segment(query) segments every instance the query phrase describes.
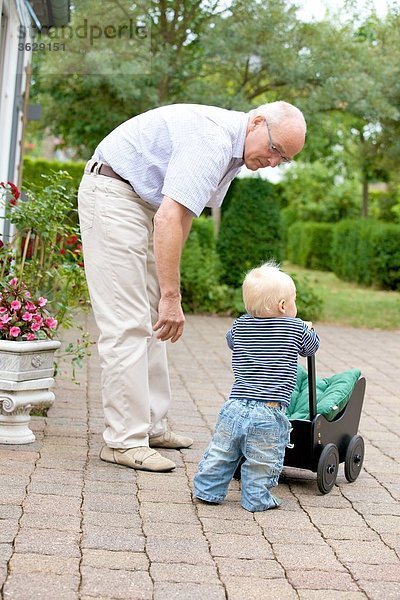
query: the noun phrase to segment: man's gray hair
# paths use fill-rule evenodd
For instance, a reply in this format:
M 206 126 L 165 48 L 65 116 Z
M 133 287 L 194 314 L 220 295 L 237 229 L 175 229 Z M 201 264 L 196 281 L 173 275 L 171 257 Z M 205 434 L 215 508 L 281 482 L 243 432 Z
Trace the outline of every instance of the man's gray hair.
M 279 125 L 282 121 L 295 119 L 304 125 L 306 131 L 306 122 L 303 114 L 296 106 L 284 101 L 274 101 L 276 102 L 267 103 L 249 111 L 250 117 L 262 116 L 267 120 L 268 124 L 275 125 Z

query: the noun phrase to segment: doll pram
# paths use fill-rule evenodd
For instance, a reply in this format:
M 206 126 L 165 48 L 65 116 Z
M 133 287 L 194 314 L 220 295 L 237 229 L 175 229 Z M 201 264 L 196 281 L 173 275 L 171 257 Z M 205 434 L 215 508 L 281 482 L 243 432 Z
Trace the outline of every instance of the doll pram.
M 364 377 L 360 377 L 360 371 L 354 370 L 338 374 L 330 378 L 316 380 L 315 356 L 307 358 L 307 372 L 299 366 L 296 385 L 287 414 L 293 426 L 290 438 L 290 444 L 285 453 L 284 466 L 310 470 L 317 474 L 317 485 L 322 494 L 329 494 L 335 483 L 340 463 L 344 463 L 344 471 L 347 481 L 354 482 L 360 474 L 364 457 L 364 442 L 362 437 L 357 434 L 365 392 L 366 382 Z M 240 479 L 240 464 L 235 473 L 235 479 Z

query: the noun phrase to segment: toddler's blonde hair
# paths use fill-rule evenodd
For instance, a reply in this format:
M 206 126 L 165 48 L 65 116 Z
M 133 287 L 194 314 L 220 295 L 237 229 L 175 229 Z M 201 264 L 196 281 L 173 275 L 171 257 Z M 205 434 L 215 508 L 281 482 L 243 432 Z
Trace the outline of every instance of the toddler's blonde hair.
M 255 268 L 248 272 L 244 280 L 242 288 L 244 302 L 247 313 L 255 317 L 267 317 L 278 316 L 278 307 L 281 300 L 287 300 L 296 290 L 293 280 L 289 275 L 281 271 L 279 265 L 273 259 L 257 268 Z

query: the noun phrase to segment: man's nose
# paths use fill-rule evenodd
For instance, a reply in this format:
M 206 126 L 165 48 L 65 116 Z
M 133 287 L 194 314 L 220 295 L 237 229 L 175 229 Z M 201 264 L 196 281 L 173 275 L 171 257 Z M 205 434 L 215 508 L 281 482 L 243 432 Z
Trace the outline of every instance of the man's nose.
M 271 168 L 274 168 L 280 164 L 280 157 L 277 157 L 273 156 L 269 158 L 269 163 Z

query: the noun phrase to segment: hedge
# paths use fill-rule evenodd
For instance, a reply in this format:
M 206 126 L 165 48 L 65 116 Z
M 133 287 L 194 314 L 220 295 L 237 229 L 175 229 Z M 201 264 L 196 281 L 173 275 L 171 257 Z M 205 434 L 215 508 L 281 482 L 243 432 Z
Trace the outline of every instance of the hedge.
M 326 223 L 317 223 L 297 222 L 290 226 L 288 230 L 287 253 L 287 259 L 291 262 L 306 268 L 329 271 L 331 268 L 331 250 L 334 225 Z
M 331 270 L 341 279 L 357 283 L 366 286 L 374 286 L 385 289 L 400 290 L 400 225 L 382 222 L 371 219 L 344 220 L 336 224 L 296 222 L 288 228 L 287 257 L 289 261 L 306 268 L 322 270 Z
M 181 283 L 182 305 L 185 312 L 218 312 L 230 310 L 232 306 L 232 291 L 226 286 L 220 284 L 221 265 L 216 250 L 216 242 L 214 236 L 214 224 L 212 219 L 203 216 L 194 220 L 190 234 L 183 250 L 181 262 Z
M 22 189 L 31 189 L 31 185 L 41 187 L 45 185 L 45 181 L 41 175 L 51 175 L 52 172 L 64 171 L 68 172 L 72 179 L 71 178 L 70 184 L 73 189 L 77 191 L 82 177 L 85 163 L 80 161 L 78 162 L 71 162 L 73 161 L 64 162 L 56 160 L 49 161 L 44 159 L 36 159 L 26 156 L 23 160 L 23 174 Z
M 234 287 L 241 285 L 245 273 L 250 269 L 273 257 L 280 262 L 282 254 L 279 206 L 279 195 L 276 191 L 274 185 L 264 180 L 256 178 L 245 178 L 236 180 L 229 195 L 229 208 L 223 212 L 217 245 L 217 250 L 223 267 L 222 281 Z

